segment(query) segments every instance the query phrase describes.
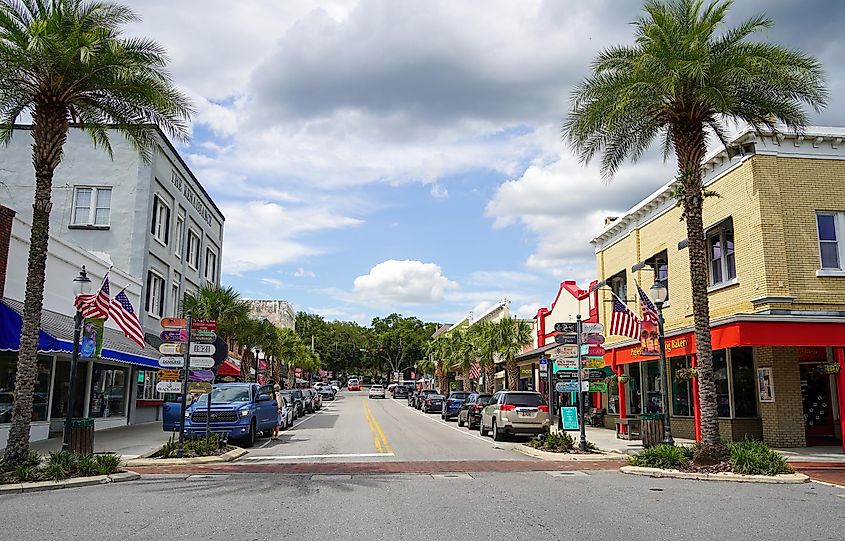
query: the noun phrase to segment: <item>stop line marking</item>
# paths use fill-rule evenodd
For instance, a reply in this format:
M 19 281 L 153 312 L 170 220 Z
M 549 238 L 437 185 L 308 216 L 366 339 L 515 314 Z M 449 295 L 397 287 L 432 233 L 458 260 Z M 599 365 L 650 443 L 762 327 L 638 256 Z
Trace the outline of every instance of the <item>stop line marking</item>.
M 256 461 L 266 461 L 270 462 L 279 461 L 290 460 L 334 458 L 373 458 L 392 457 L 396 455 L 392 452 L 388 453 L 370 453 L 348 454 L 328 454 L 306 455 L 263 456 L 244 457 L 239 460 Z

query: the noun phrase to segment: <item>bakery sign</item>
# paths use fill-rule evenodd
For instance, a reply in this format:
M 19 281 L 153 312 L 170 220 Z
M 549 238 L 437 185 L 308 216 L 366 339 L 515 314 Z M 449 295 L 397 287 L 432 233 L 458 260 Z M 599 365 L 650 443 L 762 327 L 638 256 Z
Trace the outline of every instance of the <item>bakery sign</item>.
M 685 336 L 674 338 L 668 338 L 665 340 L 666 356 L 668 357 L 685 354 L 690 354 L 694 353 L 694 349 L 691 337 Z M 648 353 L 644 354 L 642 346 L 638 346 L 631 349 L 630 355 L 633 358 L 644 356 L 652 356 Z

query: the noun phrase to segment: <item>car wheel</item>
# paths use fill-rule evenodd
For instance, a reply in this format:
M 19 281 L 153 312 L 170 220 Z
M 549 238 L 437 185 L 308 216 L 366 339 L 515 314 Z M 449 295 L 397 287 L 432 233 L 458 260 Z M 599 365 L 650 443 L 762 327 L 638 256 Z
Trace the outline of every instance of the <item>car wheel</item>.
M 495 442 L 496 441 L 502 441 L 503 439 L 503 435 L 501 432 L 497 427 L 496 421 L 494 418 L 492 421 L 492 436 Z
M 479 423 L 479 432 L 481 436 L 485 436 L 485 438 L 488 434 L 488 432 L 483 423 L 483 418 L 482 418 Z
M 256 428 L 255 421 L 252 421 L 250 425 L 249 431 L 243 442 L 244 448 L 250 448 L 254 446 L 255 442 L 256 432 Z

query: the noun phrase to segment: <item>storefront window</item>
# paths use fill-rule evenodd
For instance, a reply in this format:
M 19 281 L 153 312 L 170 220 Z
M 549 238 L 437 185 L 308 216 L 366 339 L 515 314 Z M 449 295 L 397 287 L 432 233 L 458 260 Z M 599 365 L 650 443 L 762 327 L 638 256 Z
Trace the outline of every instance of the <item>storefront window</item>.
M 716 386 L 717 402 L 717 411 L 719 417 L 731 417 L 730 406 L 730 399 L 726 350 L 717 350 L 713 352 L 713 373 Z
M 629 394 L 629 413 L 633 415 L 637 415 L 642 413 L 642 398 L 640 386 L 640 366 L 636 364 L 626 366 L 626 369 L 629 376 L 628 388 Z
M 0 423 L 10 423 L 12 415 L 15 382 L 17 373 L 17 352 L 2 352 L 0 356 Z M 51 357 L 39 355 L 37 361 L 37 376 L 33 399 L 33 409 L 31 421 L 46 421 L 48 412 L 50 376 L 52 361 Z
M 157 371 L 138 370 L 137 375 L 136 399 L 141 400 L 162 400 L 162 395 L 156 391 L 157 375 Z
M 753 358 L 753 351 L 751 347 L 731 348 L 731 368 L 733 384 L 734 417 L 757 417 L 757 403 L 755 373 Z
M 53 397 L 51 409 L 51 416 L 53 420 L 65 418 L 66 414 L 68 389 L 69 385 L 70 361 L 68 358 L 57 358 L 56 363 L 53 391 Z M 75 388 L 73 417 L 82 417 L 85 404 L 85 386 L 87 370 L 87 362 L 79 362 L 77 366 Z
M 608 384 L 607 405 L 607 412 L 611 414 L 619 414 L 619 388 L 618 383 L 613 382 Z
M 659 371 L 659 361 L 649 361 L 651 362 L 640 363 L 642 374 L 642 378 L 646 401 L 644 407 L 646 413 L 662 413 L 661 382 Z
M 125 415 L 125 398 L 127 385 L 128 370 L 124 368 L 95 363 L 93 367 L 90 408 L 88 413 L 92 417 L 109 417 Z
M 691 368 L 690 359 L 685 356 L 681 357 L 675 357 L 670 359 L 670 379 L 672 383 L 672 387 L 673 407 L 672 414 L 676 416 L 693 416 L 692 395 L 692 380 L 678 380 L 676 374 L 677 370 Z

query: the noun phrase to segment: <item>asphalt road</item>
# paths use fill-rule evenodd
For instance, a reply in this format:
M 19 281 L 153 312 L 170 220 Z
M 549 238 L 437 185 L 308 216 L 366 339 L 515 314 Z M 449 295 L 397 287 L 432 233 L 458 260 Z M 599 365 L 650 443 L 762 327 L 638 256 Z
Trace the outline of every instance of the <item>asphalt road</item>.
M 325 402 L 322 411 L 299 420 L 292 430 L 282 433 L 278 441 L 260 440 L 243 461 L 259 463 L 278 462 L 357 462 L 390 461 L 487 460 L 528 460 L 525 455 L 512 450 L 519 442 L 495 442 L 489 437 L 481 438 L 477 432 L 458 427 L 456 421 L 444 422 L 437 413 L 424 414 L 407 406 L 406 399 L 368 399 L 367 391 L 355 392 L 343 391 L 334 402 Z
M 247 474 L 204 477 L 161 476 L 130 483 L 0 497 L 0 524 L 3 539 L 26 541 L 90 539 L 160 540 L 313 540 L 466 540 L 471 539 L 516 540 L 586 539 L 631 541 L 692 539 L 713 540 L 841 540 L 845 514 L 845 490 L 816 484 L 792 485 L 754 485 L 641 478 L 608 471 L 549 475 L 544 472 L 462 474 L 455 478 L 428 475 L 311 475 Z

